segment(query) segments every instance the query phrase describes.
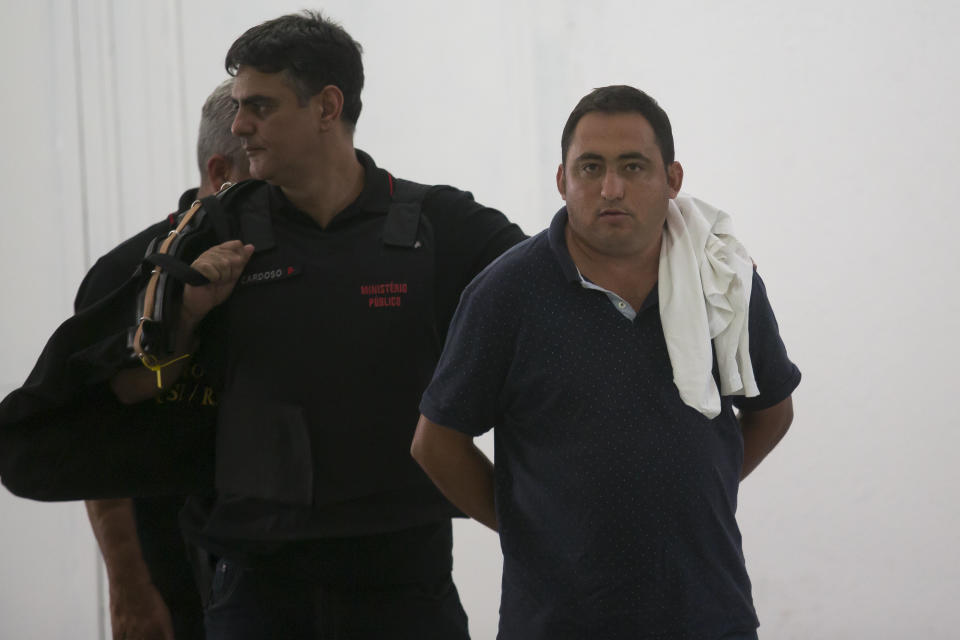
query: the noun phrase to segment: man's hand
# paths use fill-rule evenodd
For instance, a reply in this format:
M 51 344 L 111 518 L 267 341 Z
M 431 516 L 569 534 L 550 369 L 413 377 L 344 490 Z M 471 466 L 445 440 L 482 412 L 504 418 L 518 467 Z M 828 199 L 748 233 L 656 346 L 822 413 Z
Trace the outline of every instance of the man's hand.
M 173 626 L 168 608 L 156 588 L 150 582 L 142 582 L 137 584 L 111 585 L 110 594 L 110 611 L 112 634 L 113 640 L 174 640 Z
M 228 298 L 254 251 L 253 245 L 244 245 L 240 240 L 232 240 L 206 250 L 190 266 L 208 278 L 209 284 L 199 286 L 185 285 L 173 353 L 169 357 L 175 361 L 166 368 L 161 378 L 162 386 L 158 388 L 156 373 L 145 368 L 122 369 L 110 381 L 110 387 L 117 399 L 124 404 L 132 404 L 153 397 L 159 390 L 168 388 L 182 374 L 186 360 L 176 360 L 176 355 L 191 353 L 195 346 L 195 332 L 200 321 L 215 307 Z
M 231 240 L 215 246 L 205 251 L 190 266 L 210 280 L 209 284 L 199 286 L 185 285 L 182 306 L 181 322 L 186 322 L 189 326 L 180 328 L 192 330 L 207 313 L 228 298 L 240 277 L 242 272 L 254 251 L 253 245 L 245 245 L 239 240 Z

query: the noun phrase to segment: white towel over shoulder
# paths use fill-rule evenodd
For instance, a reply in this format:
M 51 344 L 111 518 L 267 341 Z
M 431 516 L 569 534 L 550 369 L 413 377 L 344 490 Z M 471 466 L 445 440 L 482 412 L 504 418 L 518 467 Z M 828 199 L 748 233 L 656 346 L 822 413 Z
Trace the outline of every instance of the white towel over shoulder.
M 661 249 L 659 268 L 659 309 L 675 384 L 684 403 L 712 419 L 720 413 L 720 394 L 752 397 L 759 394 L 749 353 L 748 317 L 752 280 L 752 261 L 746 250 L 733 235 L 732 222 L 728 214 L 700 200 L 682 194 L 670 201 Z M 719 393 L 712 374 L 711 339 L 715 348 L 719 371 L 720 387 Z

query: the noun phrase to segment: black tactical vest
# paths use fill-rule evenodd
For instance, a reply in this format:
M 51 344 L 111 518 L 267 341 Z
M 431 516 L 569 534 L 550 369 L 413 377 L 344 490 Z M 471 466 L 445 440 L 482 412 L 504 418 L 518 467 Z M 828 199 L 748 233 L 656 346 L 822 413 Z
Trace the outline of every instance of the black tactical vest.
M 274 245 L 254 253 L 237 287 L 212 324 L 221 344 L 224 363 L 217 432 L 216 487 L 221 494 L 315 509 L 355 501 L 376 502 L 378 495 L 406 495 L 412 510 L 450 511 L 408 452 L 419 413 L 419 400 L 432 375 L 442 347 L 436 324 L 434 297 L 435 246 L 431 226 L 420 210 L 429 187 L 396 179 L 392 203 L 386 215 L 360 218 L 344 229 L 308 241 L 274 227 Z

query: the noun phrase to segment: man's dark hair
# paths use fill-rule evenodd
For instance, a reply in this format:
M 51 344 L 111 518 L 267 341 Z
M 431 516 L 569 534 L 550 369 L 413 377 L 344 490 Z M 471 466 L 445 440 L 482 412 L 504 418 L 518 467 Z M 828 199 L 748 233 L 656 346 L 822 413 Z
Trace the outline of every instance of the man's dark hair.
M 289 14 L 263 23 L 248 30 L 233 43 L 226 55 L 225 66 L 228 73 L 234 77 L 240 65 L 249 66 L 263 73 L 283 73 L 290 83 L 301 105 L 305 105 L 309 99 L 330 85 L 338 86 L 344 96 L 342 118 L 352 126 L 356 125 L 362 106 L 360 95 L 365 81 L 361 57 L 363 48 L 338 24 L 325 18 L 320 12 L 306 11 L 299 14 Z
M 562 163 L 565 167 L 567 153 L 577 124 L 587 113 L 598 112 L 607 114 L 622 113 L 639 113 L 649 122 L 655 135 L 655 139 L 660 150 L 665 169 L 674 162 L 674 143 L 670 121 L 666 113 L 652 97 L 642 91 L 628 85 L 614 85 L 595 89 L 580 100 L 571 113 L 563 129 L 561 140 Z

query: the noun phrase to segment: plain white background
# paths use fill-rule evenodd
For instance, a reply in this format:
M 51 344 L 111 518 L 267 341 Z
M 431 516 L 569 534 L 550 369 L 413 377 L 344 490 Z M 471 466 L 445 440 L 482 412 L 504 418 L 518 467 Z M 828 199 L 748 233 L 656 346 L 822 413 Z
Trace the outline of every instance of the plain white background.
M 788 350 L 805 375 L 795 395 L 796 420 L 786 440 L 741 488 L 739 515 L 763 638 L 954 638 L 958 627 L 960 505 L 955 458 L 960 442 L 956 413 L 958 345 L 957 154 L 960 148 L 957 27 L 960 5 L 946 0 L 763 2 L 758 1 L 598 2 L 489 0 L 485 3 L 337 1 L 320 6 L 364 45 L 367 82 L 356 144 L 400 177 L 465 187 L 533 233 L 543 228 L 561 203 L 554 186 L 561 127 L 576 100 L 595 86 L 627 82 L 658 98 L 673 120 L 678 158 L 686 169 L 685 190 L 728 210 L 764 276 Z M 44 2 L 2 0 L 0 50 L 4 64 L 0 172 L 4 206 L 0 236 L 0 393 L 20 385 L 53 328 L 67 316 L 80 277 L 96 257 L 172 209 L 181 190 L 198 182 L 193 151 L 200 104 L 223 75 L 222 60 L 228 46 L 245 28 L 303 5 L 286 2 L 48 0 Z M 104 638 L 103 585 L 96 548 L 81 505 L 35 503 L 0 492 L 0 638 Z M 456 576 L 477 640 L 495 636 L 501 561 L 496 537 L 473 522 L 456 523 Z

